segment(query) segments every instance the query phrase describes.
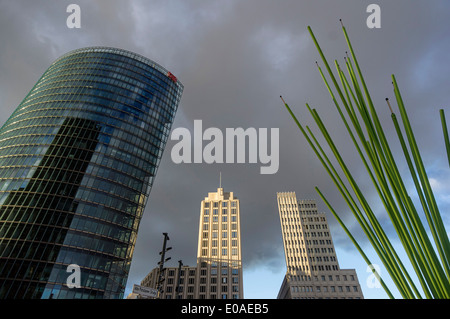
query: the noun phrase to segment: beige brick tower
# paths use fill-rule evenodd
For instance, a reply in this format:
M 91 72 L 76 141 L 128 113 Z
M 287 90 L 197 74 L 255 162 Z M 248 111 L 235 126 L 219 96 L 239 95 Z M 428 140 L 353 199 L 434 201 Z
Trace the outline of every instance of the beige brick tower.
M 211 192 L 201 203 L 199 227 L 197 259 L 198 275 L 198 298 L 215 299 L 243 299 L 243 292 L 241 252 L 240 213 L 239 200 L 234 196 L 233 192 L 224 192 L 221 187 L 215 192 Z
M 363 297 L 355 269 L 340 269 L 325 213 L 318 213 L 315 200 L 297 200 L 295 192 L 277 193 L 277 197 L 287 271 L 278 295 L 278 299 L 325 299 L 348 298 L 362 299 Z

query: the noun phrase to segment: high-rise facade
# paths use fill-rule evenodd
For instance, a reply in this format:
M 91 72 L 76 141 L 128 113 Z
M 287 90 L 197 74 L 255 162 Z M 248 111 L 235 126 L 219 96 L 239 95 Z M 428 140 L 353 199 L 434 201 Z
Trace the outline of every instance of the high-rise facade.
M 189 267 L 185 265 L 181 270 L 181 275 L 177 267 L 169 267 L 165 269 L 162 275 L 164 279 L 160 298 L 165 299 L 243 299 L 243 277 L 241 255 L 240 210 L 240 202 L 232 192 L 225 192 L 221 187 L 215 192 L 210 192 L 201 203 L 198 238 L 197 265 Z M 159 275 L 158 268 L 154 268 L 140 284 L 144 286 L 157 288 Z M 178 283 L 181 289 L 175 291 Z
M 355 269 L 340 269 L 325 213 L 319 213 L 314 200 L 297 200 L 295 192 L 277 192 L 277 197 L 287 271 L 278 295 L 278 299 L 323 299 L 346 298 L 361 299 L 363 296 L 356 273 Z
M 0 130 L 0 298 L 122 298 L 124 291 L 141 217 L 149 195 L 182 93 L 183 87 L 176 77 L 156 63 L 135 53 L 115 48 L 92 47 L 71 51 L 55 61 L 42 76 Z M 75 287 L 67 284 L 70 275 L 79 280 Z
M 234 196 L 233 192 L 225 192 L 221 187 L 216 190 L 218 191 L 209 193 L 201 203 L 199 226 L 197 257 L 197 262 L 199 282 L 199 290 L 198 295 L 201 300 L 203 298 L 210 299 L 218 298 L 223 299 L 243 299 L 243 278 L 241 256 L 240 212 L 240 201 Z
M 164 268 L 161 278 L 165 279 L 161 283 L 159 299 L 197 299 L 198 297 L 197 290 L 198 292 L 197 277 L 197 266 L 188 266 L 186 265 L 181 267 L 170 267 Z M 159 268 L 155 268 L 141 281 L 140 285 L 157 289 L 160 276 L 159 275 Z M 140 298 L 142 297 L 138 296 L 136 297 Z

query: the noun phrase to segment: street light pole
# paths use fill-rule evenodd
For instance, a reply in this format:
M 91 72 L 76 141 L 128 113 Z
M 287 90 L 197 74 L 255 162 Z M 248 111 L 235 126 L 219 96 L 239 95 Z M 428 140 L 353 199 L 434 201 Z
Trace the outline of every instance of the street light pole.
M 162 251 L 160 252 L 161 258 L 160 262 L 158 262 L 159 266 L 158 282 L 157 286 L 158 294 L 158 298 L 160 298 L 163 291 L 162 290 L 162 282 L 165 280 L 162 275 L 164 270 L 164 262 L 166 262 L 172 258 L 170 257 L 169 256 L 166 260 L 165 257 L 165 253 L 173 248 L 171 247 L 166 248 L 167 241 L 170 240 L 168 233 L 163 233 L 164 236 L 163 247 Z
M 176 298 L 178 299 L 180 291 L 179 292 L 180 288 L 180 284 L 181 270 L 182 264 L 183 266 L 182 260 L 179 260 L 178 263 L 179 263 L 177 279 L 176 284 L 177 282 L 175 291 L 176 293 Z

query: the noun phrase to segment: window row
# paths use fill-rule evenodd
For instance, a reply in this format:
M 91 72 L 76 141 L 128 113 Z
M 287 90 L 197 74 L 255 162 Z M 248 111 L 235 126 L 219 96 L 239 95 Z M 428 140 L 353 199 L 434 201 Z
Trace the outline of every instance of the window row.
M 74 102 L 60 101 L 56 101 L 51 104 L 52 109 L 60 110 L 58 114 L 52 116 L 48 116 L 44 113 L 35 113 L 38 111 L 43 111 L 40 104 L 29 105 L 27 112 L 27 117 L 19 120 L 15 118 L 13 122 L 8 121 L 3 128 L 2 136 L 11 137 L 19 134 L 15 131 L 24 128 L 38 130 L 39 127 L 42 134 L 56 134 L 55 129 L 55 125 L 59 128 L 63 121 L 67 117 L 84 117 L 91 118 L 95 114 L 97 122 L 102 124 L 102 132 L 109 135 L 116 135 L 134 144 L 139 145 L 139 140 L 148 141 L 157 146 L 163 135 L 163 128 L 154 124 L 157 122 L 151 121 L 147 121 L 145 116 L 144 121 L 124 122 L 122 118 L 118 117 L 114 117 L 110 114 L 106 116 L 107 109 L 103 106 L 90 104 L 86 105 Z M 83 110 L 87 112 L 85 114 L 78 112 Z M 50 105 L 45 108 L 49 111 Z M 120 129 L 120 132 L 113 132 Z
M 53 101 L 45 105 L 37 104 L 30 106 L 26 112 L 20 112 L 14 116 L 14 122 L 7 123 L 3 128 L 4 130 L 27 126 L 60 124 L 62 118 L 72 117 L 85 118 L 101 123 L 107 123 L 112 127 L 117 127 L 126 132 L 132 133 L 145 140 L 149 140 L 149 136 L 153 136 L 157 139 L 152 144 L 157 144 L 162 138 L 168 136 L 166 126 L 162 124 L 167 122 L 155 119 L 154 117 L 146 116 L 142 119 L 137 118 L 128 113 L 122 111 L 122 104 L 116 103 L 118 108 L 113 108 L 84 101 Z
M 90 152 L 86 154 L 89 158 L 78 158 L 81 160 L 86 160 L 109 166 L 115 161 L 121 161 L 137 168 L 146 168 L 150 165 L 157 165 L 162 152 L 154 146 L 150 147 L 150 152 L 144 150 L 125 142 L 121 142 L 119 146 L 123 146 L 123 150 L 113 147 L 113 145 L 97 144 L 95 149 L 96 153 L 90 158 Z M 32 155 L 42 154 L 42 151 L 48 151 L 48 143 L 56 148 L 59 144 L 52 144 L 54 136 L 23 136 L 12 139 L 9 146 L 5 146 L 2 150 L 2 160 L 5 164 L 20 165 L 20 160 L 25 164 L 31 164 L 36 165 L 41 157 L 36 157 Z M 69 153 L 75 151 L 81 152 L 85 150 L 82 143 L 87 143 L 79 140 L 78 144 L 72 144 L 71 147 L 65 147 L 67 144 L 62 144 L 64 153 Z M 46 147 L 40 147 L 32 144 L 47 144 Z M 39 153 L 29 153 L 34 150 L 39 151 Z M 110 157 L 105 159 L 102 154 L 105 154 Z M 30 156 L 17 156 L 28 154 Z M 33 159 L 26 160 L 31 156 Z
M 205 208 L 203 212 L 204 217 L 205 216 L 208 216 L 210 212 L 210 210 L 209 208 Z M 228 209 L 227 208 L 223 208 L 225 209 L 222 209 L 222 215 L 226 215 L 228 213 Z M 213 214 L 214 216 L 218 215 L 218 212 L 219 210 L 215 208 L 213 208 Z M 232 215 L 236 215 L 237 211 L 236 212 L 236 208 L 231 208 L 231 213 Z
M 77 192 L 75 199 L 81 201 L 85 201 L 98 204 L 131 214 L 136 214 L 139 210 L 143 210 L 140 204 L 129 202 L 122 199 L 113 195 L 109 194 L 99 191 L 91 189 L 80 187 Z
M 222 202 L 216 201 L 211 201 L 213 202 L 205 201 L 204 204 L 204 208 L 210 208 L 229 207 L 233 207 L 233 208 L 237 207 L 237 200 L 233 200 L 231 201 L 220 201 Z M 227 204 L 231 203 L 230 204 L 230 205 Z
M 221 255 L 219 256 L 228 256 L 228 248 L 222 248 L 221 250 L 216 248 L 211 248 L 211 256 L 218 256 L 218 253 L 221 252 Z M 231 251 L 231 255 L 234 256 L 238 256 L 238 248 L 232 248 Z M 207 257 L 208 255 L 208 250 L 207 248 L 203 248 L 202 251 L 202 255 L 203 257 Z
M 102 81 L 108 84 L 108 86 L 115 86 L 119 89 L 124 87 L 133 92 L 135 88 L 139 89 L 141 92 L 145 89 L 148 95 L 152 95 L 161 101 L 167 103 L 173 103 L 178 97 L 175 90 L 171 88 L 166 89 L 158 86 L 158 81 L 150 81 L 143 79 L 143 81 L 136 81 L 134 78 L 140 77 L 137 74 L 121 72 L 116 70 L 108 70 L 110 67 L 104 64 L 102 65 L 98 64 L 94 66 L 88 65 L 73 64 L 68 66 L 63 72 L 47 72 L 46 76 L 39 83 L 30 95 L 31 97 L 37 92 L 44 90 L 47 87 L 52 87 L 66 81 L 71 81 L 75 84 L 86 83 L 97 81 Z M 127 95 L 131 93 L 121 92 Z M 73 69 L 69 67 L 73 65 Z
M 358 292 L 358 287 L 356 286 L 304 286 L 292 286 L 290 290 L 294 293 L 304 292 L 309 293 L 325 293 L 332 292 L 330 293 L 339 292 L 344 292 L 344 291 L 349 293 L 352 292 Z
M 233 247 L 237 247 L 238 245 L 238 241 L 237 239 L 233 239 L 231 242 L 231 244 Z M 211 246 L 214 247 L 218 247 L 218 240 L 212 240 L 211 242 Z M 209 243 L 208 240 L 203 240 L 202 243 L 202 247 L 209 247 Z M 224 247 L 228 246 L 228 240 L 222 240 L 221 243 L 222 246 Z
M 211 238 L 218 238 L 219 236 L 219 235 L 218 231 L 214 231 L 210 234 L 212 234 Z M 205 231 L 204 230 L 202 237 L 203 239 L 207 239 L 209 235 L 209 232 Z M 231 234 L 231 238 L 237 238 L 238 236 L 237 231 L 232 231 Z M 222 234 L 222 238 L 228 238 L 228 233 L 227 231 L 223 231 Z

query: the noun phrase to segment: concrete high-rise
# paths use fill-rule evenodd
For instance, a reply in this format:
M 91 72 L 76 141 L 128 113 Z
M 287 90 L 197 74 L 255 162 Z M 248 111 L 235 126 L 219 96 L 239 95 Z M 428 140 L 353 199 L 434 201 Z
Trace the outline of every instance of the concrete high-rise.
M 124 292 L 139 225 L 181 97 L 183 86 L 173 74 L 149 59 L 125 50 L 103 47 L 92 47 L 72 51 L 57 59 L 45 72 L 0 130 L 0 298 L 122 298 Z M 69 274 L 74 276 L 76 286 L 68 285 Z
M 188 299 L 243 299 L 243 277 L 241 255 L 240 210 L 240 202 L 232 192 L 225 192 L 221 187 L 215 192 L 211 192 L 201 203 L 198 238 L 197 259 L 197 266 L 183 266 L 180 274 L 178 267 L 166 267 L 162 276 L 164 278 L 161 299 L 173 299 L 177 298 Z M 154 268 L 142 281 L 141 285 L 157 289 L 159 276 L 158 268 Z M 176 291 L 177 283 L 181 288 Z M 176 278 L 180 279 L 179 283 Z
M 197 284 L 197 266 L 188 266 L 187 265 L 180 267 L 165 267 L 161 277 L 165 280 L 161 283 L 159 299 L 197 299 L 198 297 L 197 293 L 198 289 Z M 159 275 L 159 268 L 155 268 L 141 281 L 140 285 L 157 289 L 160 276 Z M 142 298 L 138 295 L 134 294 L 138 298 Z
M 234 196 L 233 192 L 225 192 L 221 187 L 215 192 L 211 192 L 201 203 L 199 226 L 197 257 L 197 265 L 199 273 L 199 298 L 243 299 L 243 280 L 241 254 L 240 211 L 239 199 Z
M 278 295 L 278 299 L 324 299 L 347 298 L 362 299 L 363 297 L 355 269 L 340 269 L 325 213 L 319 213 L 314 200 L 297 200 L 295 192 L 277 192 L 277 197 L 287 271 Z

